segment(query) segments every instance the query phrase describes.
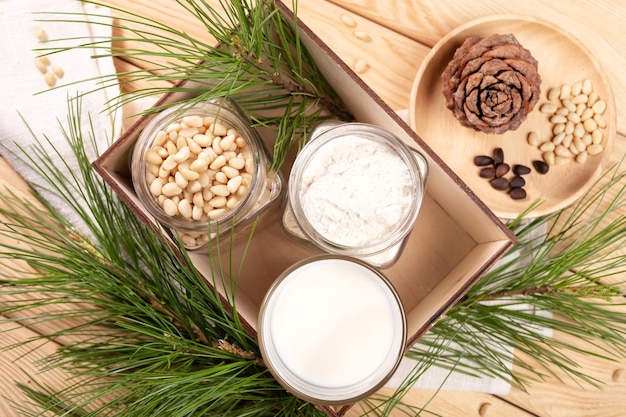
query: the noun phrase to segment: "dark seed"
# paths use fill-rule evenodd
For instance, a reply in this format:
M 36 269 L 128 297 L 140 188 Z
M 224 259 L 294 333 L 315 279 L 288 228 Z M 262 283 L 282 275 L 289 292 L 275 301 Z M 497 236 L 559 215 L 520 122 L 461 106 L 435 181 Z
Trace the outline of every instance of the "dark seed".
M 513 172 L 517 175 L 525 175 L 530 173 L 531 171 L 531 169 L 525 165 L 517 164 L 513 166 Z
M 509 188 L 509 181 L 505 178 L 501 177 L 499 178 L 493 179 L 490 183 L 493 188 L 499 190 L 505 190 Z
M 503 149 L 501 148 L 495 148 L 493 154 L 493 163 L 494 165 L 498 165 L 504 162 L 504 156 Z
M 502 177 L 506 175 L 510 170 L 510 166 L 505 163 L 501 163 L 495 166 L 495 176 L 498 177 Z
M 536 171 L 540 174 L 546 174 L 549 170 L 549 165 L 543 161 L 539 160 L 536 160 L 532 162 L 532 163 Z
M 513 188 L 519 188 L 523 187 L 526 183 L 526 182 L 520 175 L 513 177 L 510 181 L 510 187 Z
M 476 156 L 474 159 L 474 164 L 477 166 L 485 166 L 493 164 L 493 160 L 491 157 L 483 155 L 479 155 L 481 156 Z
M 526 198 L 526 191 L 522 188 L 512 188 L 509 193 L 510 197 L 513 199 L 518 200 Z
M 493 167 L 485 167 L 480 170 L 479 175 L 480 177 L 488 179 L 492 179 L 495 178 L 496 175 L 495 170 Z

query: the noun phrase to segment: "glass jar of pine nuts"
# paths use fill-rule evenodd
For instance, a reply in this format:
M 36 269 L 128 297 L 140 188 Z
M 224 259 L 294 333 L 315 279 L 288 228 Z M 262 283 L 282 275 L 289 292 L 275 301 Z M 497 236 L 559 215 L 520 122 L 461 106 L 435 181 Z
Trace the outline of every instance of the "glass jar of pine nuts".
M 139 200 L 148 212 L 163 226 L 179 236 L 186 249 L 197 249 L 202 247 L 210 240 L 252 220 L 282 195 L 282 179 L 281 174 L 270 170 L 271 157 L 261 138 L 251 126 L 250 120 L 233 101 L 216 99 L 191 105 L 183 103 L 163 111 L 150 120 L 139 136 L 131 156 L 131 171 L 133 184 Z

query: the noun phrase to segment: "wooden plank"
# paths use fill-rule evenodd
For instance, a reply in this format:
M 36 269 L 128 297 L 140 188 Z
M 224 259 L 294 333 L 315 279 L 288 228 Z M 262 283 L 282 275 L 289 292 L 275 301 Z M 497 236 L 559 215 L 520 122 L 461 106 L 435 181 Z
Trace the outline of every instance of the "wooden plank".
M 626 66 L 626 27 L 623 23 L 626 19 L 626 3 L 618 1 L 600 2 L 592 2 L 581 0 L 573 0 L 568 2 L 536 0 L 502 2 L 486 0 L 480 0 L 469 2 L 462 0 L 443 0 L 434 2 L 427 0 L 388 0 L 383 2 L 376 0 L 329 0 L 344 8 L 382 25 L 393 29 L 427 46 L 431 47 L 448 32 L 460 25 L 477 18 L 495 14 L 511 14 L 535 16 L 547 20 L 564 28 L 582 41 L 598 60 L 606 73 L 613 88 L 617 106 L 618 126 L 624 134 L 626 127 L 626 75 L 623 70 Z
M 299 18 L 308 26 L 389 105 L 394 110 L 408 109 L 411 87 L 420 64 L 430 49 L 409 38 L 325 1 L 319 0 L 314 2 L 300 2 L 297 13 Z
M 390 417 L 403 417 L 416 415 L 418 409 L 424 408 L 423 416 L 467 417 L 493 417 L 497 416 L 516 417 L 532 417 L 532 414 L 495 396 L 484 393 L 453 391 L 441 391 L 412 389 L 408 391 L 407 395 L 402 399 L 401 404 L 391 411 Z M 359 417 L 367 408 L 362 404 L 358 404 L 346 413 L 346 417 Z M 388 396 L 394 393 L 388 389 L 382 389 L 379 394 Z
M 42 343 L 42 341 L 29 343 L 7 350 L 7 346 L 26 341 L 38 335 L 24 326 L 16 328 L 15 324 L 3 322 L 5 318 L 0 316 L 0 367 L 1 371 L 0 386 L 0 415 L 4 417 L 17 417 L 21 415 L 15 405 L 25 406 L 30 402 L 16 384 L 21 383 L 36 389 L 38 384 L 47 385 L 56 390 L 62 389 L 66 384 L 68 374 L 58 369 L 42 372 L 40 368 L 36 363 L 49 355 L 53 354 L 59 346 L 52 342 Z
M 626 356 L 619 357 L 614 360 L 605 359 L 599 356 L 581 354 L 573 351 L 569 357 L 579 366 L 581 371 L 588 376 L 602 382 L 603 386 L 599 388 L 580 381 L 572 379 L 560 372 L 555 372 L 563 381 L 553 378 L 549 378 L 544 382 L 532 384 L 528 389 L 527 393 L 514 389 L 507 395 L 501 398 L 542 417 L 612 417 L 623 415 L 626 404 Z M 556 331 L 554 338 L 560 341 L 573 344 L 581 348 L 599 355 L 606 355 L 604 349 L 608 346 L 598 339 L 592 343 L 585 342 Z M 626 315 L 626 305 L 623 298 L 619 298 L 613 301 L 622 305 L 610 307 Z M 532 364 L 532 358 L 525 357 L 525 362 Z M 626 321 L 623 332 L 626 333 Z

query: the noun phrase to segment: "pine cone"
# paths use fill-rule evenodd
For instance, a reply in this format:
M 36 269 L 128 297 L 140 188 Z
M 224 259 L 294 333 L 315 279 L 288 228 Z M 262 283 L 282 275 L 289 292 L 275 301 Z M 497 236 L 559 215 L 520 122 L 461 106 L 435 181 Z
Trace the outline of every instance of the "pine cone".
M 443 92 L 447 106 L 462 125 L 487 133 L 501 134 L 509 130 L 516 130 L 526 118 L 539 99 L 541 79 L 537 70 L 537 62 L 527 49 L 523 48 L 513 34 L 500 35 L 495 34 L 485 38 L 474 37 L 466 39 L 458 49 L 442 74 Z

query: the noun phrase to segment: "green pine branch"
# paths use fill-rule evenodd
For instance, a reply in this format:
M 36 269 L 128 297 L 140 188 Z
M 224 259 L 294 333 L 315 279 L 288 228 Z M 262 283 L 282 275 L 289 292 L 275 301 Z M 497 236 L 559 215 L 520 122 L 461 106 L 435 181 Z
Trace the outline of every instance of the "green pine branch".
M 273 169 L 279 169 L 291 149 L 301 147 L 312 127 L 328 117 L 351 122 L 354 118 L 344 107 L 341 99 L 319 71 L 312 57 L 301 41 L 298 29 L 279 9 L 275 1 L 219 0 L 219 7 L 214 7 L 204 0 L 176 0 L 185 13 L 189 13 L 216 43 L 210 43 L 195 39 L 185 32 L 162 22 L 117 8 L 115 23 L 96 23 L 108 26 L 113 32 L 126 34 L 100 39 L 55 39 L 64 46 L 49 46 L 38 49 L 41 54 L 52 54 L 73 48 L 84 48 L 96 51 L 94 58 L 116 58 L 142 65 L 140 69 L 99 76 L 96 80 L 101 87 L 133 84 L 139 81 L 148 87 L 123 92 L 108 104 L 113 109 L 143 97 L 158 96 L 173 92 L 185 93 L 189 98 L 183 100 L 191 104 L 216 98 L 229 98 L 235 101 L 252 120 L 254 126 L 270 127 L 277 132 L 273 155 Z M 85 22 L 85 15 L 68 13 L 62 21 L 69 24 Z M 173 103 L 168 103 L 148 110 L 149 112 L 160 111 Z M 107 16 L 90 14 L 91 19 L 100 22 Z M 293 9 L 297 14 L 297 3 L 293 3 Z

